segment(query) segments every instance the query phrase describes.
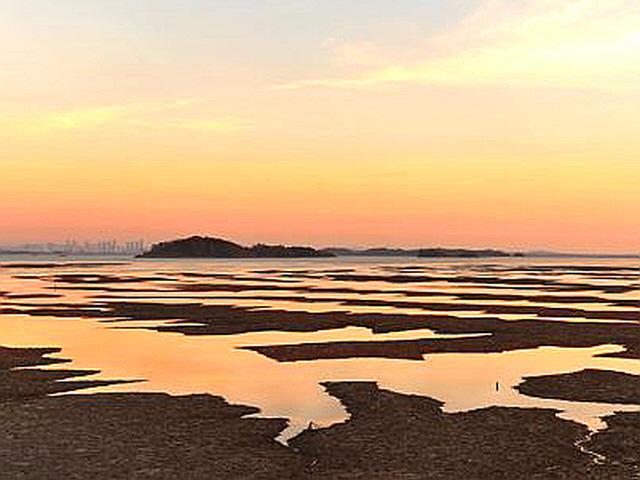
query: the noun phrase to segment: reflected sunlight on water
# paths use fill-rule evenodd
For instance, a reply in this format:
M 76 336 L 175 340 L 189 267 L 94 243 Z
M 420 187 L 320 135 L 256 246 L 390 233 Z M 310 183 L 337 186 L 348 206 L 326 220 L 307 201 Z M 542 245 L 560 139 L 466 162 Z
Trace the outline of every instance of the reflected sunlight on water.
M 143 379 L 141 383 L 103 387 L 94 391 L 162 391 L 174 394 L 207 393 L 222 395 L 231 402 L 259 406 L 263 415 L 287 417 L 292 422 L 284 437 L 293 435 L 311 421 L 322 426 L 347 418 L 340 404 L 324 392 L 319 382 L 334 380 L 376 380 L 383 387 L 399 392 L 423 394 L 445 401 L 445 411 L 461 411 L 492 405 L 558 408 L 563 416 L 597 428 L 602 425 L 599 416 L 636 407 L 548 400 L 524 396 L 512 388 L 525 376 L 570 372 L 587 368 L 601 368 L 640 374 L 639 360 L 594 357 L 599 354 L 619 351 L 621 346 L 605 345 L 593 348 L 542 348 L 490 354 L 452 353 L 427 355 L 424 361 L 366 358 L 279 363 L 253 351 L 237 349 L 241 346 L 360 340 L 454 338 L 458 335 L 440 335 L 426 329 L 376 334 L 365 328 L 353 327 L 304 333 L 272 331 L 231 335 L 188 336 L 127 327 L 151 326 L 147 321 L 111 323 L 88 319 L 2 314 L 0 318 L 1 345 L 9 346 L 60 346 L 63 350 L 60 356 L 72 359 L 71 368 L 101 369 L 100 378 Z M 496 317 L 476 310 L 444 312 L 389 306 L 351 306 L 336 302 L 311 303 L 296 301 L 296 295 L 327 300 L 359 298 L 394 301 L 403 300 L 432 303 L 504 304 L 614 311 L 634 311 L 634 306 L 611 306 L 606 301 L 638 299 L 629 293 L 605 293 L 597 291 L 597 285 L 629 285 L 632 280 L 591 279 L 571 271 L 565 277 L 517 270 L 526 260 L 506 260 L 490 263 L 509 269 L 508 277 L 550 279 L 557 282 L 594 284 L 593 292 L 544 292 L 544 286 L 523 290 L 508 288 L 493 289 L 482 282 L 476 287 L 445 282 L 396 284 L 383 281 L 364 282 L 327 279 L 322 270 L 348 268 L 360 274 L 394 275 L 403 264 L 428 267 L 427 276 L 477 275 L 483 262 L 426 262 L 415 259 L 371 260 L 324 260 L 304 261 L 137 261 L 124 265 L 86 268 L 40 269 L 0 268 L 0 290 L 14 294 L 57 293 L 63 297 L 19 300 L 1 299 L 3 305 L 24 308 L 36 304 L 92 302 L 104 297 L 131 300 L 148 298 L 161 303 L 196 302 L 312 312 L 330 311 L 451 314 L 460 317 Z M 96 286 L 151 290 L 147 292 L 104 292 L 99 290 L 64 290 L 68 286 L 83 286 L 52 279 L 54 275 L 97 273 L 140 277 L 160 274 L 172 280 L 100 284 Z M 171 284 L 227 284 L 236 282 L 232 276 L 243 276 L 237 283 L 254 285 L 257 279 L 278 279 L 278 275 L 292 275 L 297 283 L 262 282 L 260 286 L 277 285 L 286 289 L 281 291 L 221 292 L 157 292 Z M 453 295 L 457 290 L 467 292 L 599 296 L 603 303 L 539 303 L 535 301 L 459 300 Z M 286 291 L 287 285 L 324 288 L 333 287 L 374 290 L 378 293 L 335 293 Z M 403 296 L 393 290 L 439 291 L 438 297 Z M 223 278 L 183 277 L 183 272 L 230 274 Z M 536 316 L 505 314 L 496 316 L 511 321 Z M 292 296 L 289 300 L 254 299 L 250 296 Z M 561 259 L 563 265 L 584 265 L 590 261 Z M 557 321 L 587 321 L 580 318 L 552 317 Z M 258 272 L 272 267 L 284 271 L 279 274 Z M 606 264 L 629 266 L 634 262 L 610 261 Z M 296 270 L 305 270 L 305 278 L 295 278 Z M 43 277 L 33 279 L 15 278 L 24 274 Z M 309 278 L 308 271 L 315 271 L 319 278 Z M 492 270 L 487 275 L 503 275 Z

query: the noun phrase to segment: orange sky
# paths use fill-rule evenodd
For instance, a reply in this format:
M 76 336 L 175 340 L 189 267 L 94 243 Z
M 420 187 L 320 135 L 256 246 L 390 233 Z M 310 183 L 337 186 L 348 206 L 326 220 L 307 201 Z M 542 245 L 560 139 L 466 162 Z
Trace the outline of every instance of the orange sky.
M 321 245 L 484 246 L 637 253 L 640 242 L 640 42 L 640 7 L 637 2 L 577 0 L 558 3 L 546 0 L 461 2 L 457 11 L 445 10 L 441 2 L 400 2 L 399 6 L 360 11 L 354 7 L 278 2 L 272 4 L 241 11 L 227 5 L 216 7 L 194 0 L 190 10 L 168 0 L 133 9 L 91 0 L 82 12 L 65 0 L 53 11 L 35 11 L 14 1 L 0 23 L 0 244 L 50 240 L 142 237 L 152 241 L 193 233 L 219 235 L 245 242 L 262 241 Z

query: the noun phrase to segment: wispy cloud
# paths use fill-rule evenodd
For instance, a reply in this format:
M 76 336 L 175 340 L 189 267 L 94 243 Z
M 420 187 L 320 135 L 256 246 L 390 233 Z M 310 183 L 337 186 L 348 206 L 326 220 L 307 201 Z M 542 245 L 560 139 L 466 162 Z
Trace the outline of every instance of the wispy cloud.
M 33 131 L 65 130 L 82 129 L 88 129 L 100 127 L 106 124 L 117 122 L 127 117 L 128 108 L 124 106 L 102 106 L 98 107 L 80 108 L 75 109 L 34 114 L 29 116 L 30 126 Z
M 640 76 L 640 3 L 636 0 L 571 0 L 560 2 L 556 0 L 527 0 L 520 2 L 509 0 L 490 0 L 451 30 L 429 39 L 420 47 L 421 51 L 405 57 L 420 56 L 420 60 L 402 61 L 392 58 L 381 58 L 383 50 L 368 41 L 348 41 L 341 44 L 333 40 L 331 44 L 342 62 L 353 58 L 353 63 L 363 65 L 359 72 L 324 78 L 294 81 L 278 87 L 285 89 L 296 89 L 308 87 L 353 88 L 368 88 L 394 84 L 477 85 L 550 86 L 585 88 L 624 89 L 637 87 Z M 371 60 L 376 52 L 380 53 L 377 59 Z M 377 62 L 380 66 L 369 66 Z
M 219 115 L 208 112 L 204 108 L 193 109 L 201 102 L 191 99 L 181 99 L 176 101 L 152 103 L 139 103 L 83 107 L 63 110 L 36 112 L 12 115 L 9 120 L 13 128 L 32 134 L 42 134 L 66 131 L 87 131 L 111 127 L 116 127 L 162 130 L 180 130 L 203 131 L 212 133 L 227 134 L 251 128 L 253 124 L 249 119 L 226 115 Z

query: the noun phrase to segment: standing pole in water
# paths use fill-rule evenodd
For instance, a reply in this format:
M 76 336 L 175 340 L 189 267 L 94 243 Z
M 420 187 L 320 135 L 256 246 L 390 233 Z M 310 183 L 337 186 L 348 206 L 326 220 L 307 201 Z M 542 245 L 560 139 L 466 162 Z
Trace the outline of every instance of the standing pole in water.
M 499 392 L 500 390 L 500 385 L 499 381 L 496 381 L 495 388 L 496 388 L 496 392 Z

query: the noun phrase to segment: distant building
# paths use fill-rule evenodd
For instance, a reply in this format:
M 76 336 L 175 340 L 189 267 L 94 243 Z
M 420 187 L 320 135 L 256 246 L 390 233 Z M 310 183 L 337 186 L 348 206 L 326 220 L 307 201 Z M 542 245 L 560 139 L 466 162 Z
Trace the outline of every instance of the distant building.
M 47 254 L 96 255 L 137 255 L 144 252 L 145 248 L 145 244 L 144 240 L 127 241 L 121 244 L 115 240 L 104 240 L 96 242 L 87 242 L 81 243 L 76 240 L 68 240 L 64 243 L 32 243 L 11 247 L 9 250 L 32 253 Z

